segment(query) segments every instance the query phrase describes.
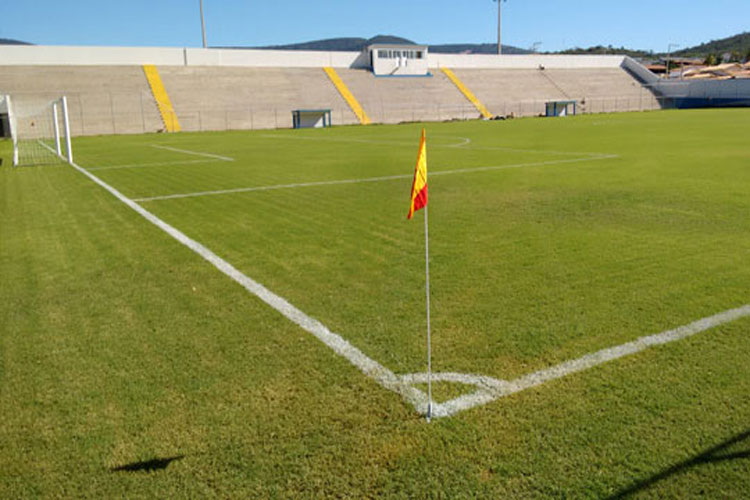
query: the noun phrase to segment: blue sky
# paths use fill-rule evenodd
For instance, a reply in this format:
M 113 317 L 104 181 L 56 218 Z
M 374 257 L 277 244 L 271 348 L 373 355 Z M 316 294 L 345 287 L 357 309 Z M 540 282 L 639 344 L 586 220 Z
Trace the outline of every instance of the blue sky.
M 445 0 L 288 0 L 284 1 L 204 0 L 209 46 L 252 46 L 280 44 L 336 37 L 369 37 L 378 34 L 392 34 L 429 44 L 467 42 L 476 43 L 496 41 L 496 4 L 490 0 L 449 1 Z M 750 30 L 750 0 L 718 0 L 707 2 L 666 0 L 617 2 L 609 0 L 575 0 L 566 2 L 547 0 L 511 0 L 503 4 L 503 43 L 527 49 L 539 41 L 542 52 L 577 46 L 585 47 L 600 44 L 652 50 L 663 53 L 672 42 L 685 47 Z M 8 0 L 2 8 L 0 38 L 11 38 L 47 45 L 191 46 L 201 46 L 199 0 Z

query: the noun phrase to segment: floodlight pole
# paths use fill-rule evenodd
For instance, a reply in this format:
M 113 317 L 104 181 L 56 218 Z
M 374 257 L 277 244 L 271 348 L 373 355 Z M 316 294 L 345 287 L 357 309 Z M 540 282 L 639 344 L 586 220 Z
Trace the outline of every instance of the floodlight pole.
M 200 11 L 201 21 L 202 31 L 202 35 L 203 49 L 207 48 L 206 30 L 205 25 L 205 20 L 203 8 L 203 0 L 200 0 Z
M 501 22 L 502 14 L 501 3 L 508 0 L 495 0 L 498 4 L 498 12 L 497 35 L 497 54 L 500 55 L 502 54 L 501 35 Z

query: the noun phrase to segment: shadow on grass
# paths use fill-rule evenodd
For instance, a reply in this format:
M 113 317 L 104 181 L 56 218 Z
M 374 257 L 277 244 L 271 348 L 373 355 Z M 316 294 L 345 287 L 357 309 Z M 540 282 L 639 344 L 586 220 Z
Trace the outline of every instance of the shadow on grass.
M 184 458 L 183 454 L 178 456 L 163 458 L 156 458 L 151 460 L 132 463 L 112 468 L 111 469 L 112 472 L 138 472 L 142 471 L 149 472 L 165 469 L 171 462 Z
M 669 477 L 683 472 L 691 468 L 711 463 L 717 463 L 731 460 L 750 459 L 750 448 L 746 450 L 730 453 L 723 454 L 721 452 L 734 445 L 741 443 L 746 440 L 750 441 L 750 429 L 722 442 L 718 445 L 710 448 L 695 456 L 682 462 L 676 464 L 648 478 L 638 481 L 626 488 L 607 498 L 607 500 L 616 500 L 626 498 L 648 488 L 657 483 Z

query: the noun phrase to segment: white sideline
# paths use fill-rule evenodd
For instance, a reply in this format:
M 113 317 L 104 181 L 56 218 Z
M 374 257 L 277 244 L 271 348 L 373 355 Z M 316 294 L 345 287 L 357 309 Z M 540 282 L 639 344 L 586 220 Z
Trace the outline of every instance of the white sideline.
M 75 169 L 109 192 L 144 218 L 196 253 L 237 283 L 288 319 L 310 333 L 384 388 L 399 394 L 421 414 L 425 414 L 427 410 L 427 395 L 413 385 L 425 382 L 427 374 L 397 375 L 366 355 L 338 334 L 332 332 L 319 321 L 307 315 L 286 300 L 244 274 L 209 249 L 159 218 L 90 172 L 74 163 L 70 163 Z M 651 347 L 677 341 L 726 323 L 750 316 L 750 303 L 738 308 L 725 311 L 661 333 L 644 337 L 615 347 L 605 349 L 523 376 L 512 381 L 506 381 L 486 376 L 454 373 L 437 373 L 432 375 L 434 381 L 456 382 L 476 386 L 478 391 L 441 403 L 432 403 L 432 416 L 436 418 L 448 417 L 468 409 L 483 405 L 504 397 L 574 373 L 580 372 L 619 358 L 637 353 Z
M 224 156 L 208 153 L 199 152 L 183 149 L 168 146 L 152 144 L 151 146 L 158 149 L 162 149 L 171 151 L 178 152 L 190 155 L 206 157 L 216 159 L 223 161 L 232 162 L 236 160 L 230 157 Z
M 327 327 L 317 320 L 307 315 L 283 298 L 277 295 L 244 274 L 206 247 L 178 230 L 121 193 L 116 189 L 75 163 L 70 163 L 73 167 L 96 183 L 147 220 L 196 253 L 210 263 L 220 271 L 288 319 L 313 335 L 339 355 L 345 358 L 366 375 L 373 379 L 383 387 L 399 394 L 421 413 L 425 413 L 427 407 L 425 394 L 417 388 L 405 383 L 391 371 L 367 356 L 339 335 L 330 331 Z
M 414 174 L 400 174 L 398 175 L 327 181 L 317 181 L 311 182 L 235 188 L 187 193 L 183 193 L 137 198 L 132 201 L 141 202 L 156 201 L 205 196 L 211 196 L 249 192 L 322 186 L 362 183 L 387 181 L 405 179 L 411 179 Z M 429 176 L 451 175 L 508 169 L 539 166 L 546 166 L 560 164 L 590 161 L 617 158 L 617 155 L 603 155 L 601 156 L 547 161 L 493 166 L 477 167 L 439 171 L 430 171 Z

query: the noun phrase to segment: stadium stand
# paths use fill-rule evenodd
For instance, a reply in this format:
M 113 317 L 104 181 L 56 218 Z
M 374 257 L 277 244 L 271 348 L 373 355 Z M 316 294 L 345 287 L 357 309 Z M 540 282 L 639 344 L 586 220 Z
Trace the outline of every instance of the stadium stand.
M 181 130 L 178 117 L 175 112 L 167 91 L 164 86 L 156 66 L 152 65 L 143 65 L 144 73 L 147 79 L 161 116 L 167 132 L 177 132 Z
M 537 115 L 544 112 L 544 104 L 546 100 L 558 100 L 568 98 L 555 85 L 542 75 L 541 70 L 527 69 L 455 69 L 454 73 L 477 97 L 489 110 L 494 115 L 507 115 L 522 116 Z
M 51 100 L 63 94 L 68 96 L 73 135 L 137 133 L 162 131 L 291 128 L 293 109 L 330 109 L 333 125 L 474 119 L 482 117 L 544 115 L 546 101 L 576 100 L 579 113 L 656 109 L 659 104 L 650 89 L 658 79 L 632 59 L 615 56 L 517 56 L 431 55 L 429 76 L 394 77 L 373 75 L 361 53 L 269 51 L 245 51 L 214 49 L 38 47 L 0 48 L 0 90 L 22 100 L 24 95 L 47 96 Z
M 566 98 L 577 100 L 581 107 L 580 112 L 599 112 L 605 110 L 612 112 L 618 112 L 654 109 L 659 109 L 655 96 L 645 88 L 629 74 L 621 69 L 613 68 L 593 69 L 546 69 L 540 72 L 554 82 L 555 86 L 564 93 Z
M 292 124 L 292 109 L 323 108 L 332 110 L 333 123 L 337 125 L 359 123 L 358 119 L 329 80 L 322 68 L 280 68 L 159 66 L 159 70 L 183 129 L 192 131 L 205 130 L 277 128 L 290 128 Z
M 337 69 L 338 73 L 351 91 L 357 98 L 374 123 L 394 123 L 414 121 L 430 121 L 456 119 L 476 118 L 480 116 L 478 111 L 466 100 L 442 72 L 436 72 L 430 77 L 377 77 L 367 70 L 349 69 Z
M 371 120 L 359 102 L 346 85 L 333 67 L 323 67 L 324 70 L 333 84 L 349 106 L 352 111 L 357 117 L 360 123 L 364 125 L 370 124 Z
M 441 68 L 442 71 L 466 98 L 481 114 L 485 118 L 492 118 L 492 114 L 490 112 L 473 93 L 455 74 L 453 71 L 448 68 Z
M 27 99 L 37 102 L 41 98 L 55 99 L 67 94 L 70 109 L 71 135 L 114 134 L 154 132 L 165 128 L 141 67 L 137 66 L 57 66 L 35 65 L 31 66 L 0 66 L 0 88 L 5 93 L 12 94 L 17 102 Z

